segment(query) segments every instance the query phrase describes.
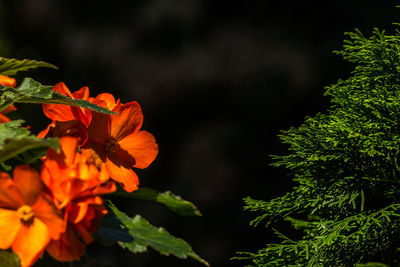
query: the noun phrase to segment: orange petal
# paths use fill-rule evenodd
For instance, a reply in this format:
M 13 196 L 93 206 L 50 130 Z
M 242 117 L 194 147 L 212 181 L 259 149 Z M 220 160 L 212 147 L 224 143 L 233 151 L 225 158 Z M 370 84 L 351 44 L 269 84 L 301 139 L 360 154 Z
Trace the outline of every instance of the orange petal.
M 135 164 L 133 166 L 136 168 L 142 169 L 147 167 L 153 162 L 156 157 L 158 153 L 158 146 L 156 143 L 154 136 L 146 131 L 140 131 L 133 134 L 127 136 L 118 142 L 122 149 L 127 151 L 135 160 Z
M 59 122 L 55 123 L 50 134 L 51 134 L 52 137 L 56 137 L 71 136 L 79 139 L 79 143 L 82 144 L 87 138 L 87 128 L 83 122 L 75 120 L 70 120 L 72 121 L 63 122 Z
M 85 121 L 83 123 L 85 124 L 86 128 L 89 127 L 90 123 L 92 119 L 92 110 L 88 109 L 83 109 L 83 114 L 85 118 Z
M 81 224 L 83 223 L 78 223 L 80 224 L 75 224 L 74 227 L 76 231 L 86 244 L 90 244 L 94 240 L 92 234 Z
M 57 92 L 63 95 L 67 96 L 71 98 L 73 98 L 73 95 L 72 94 L 66 85 L 62 82 L 61 82 L 57 84 L 52 88 L 52 89 Z
M 143 121 L 143 117 L 140 105 L 136 102 L 132 102 L 122 106 L 121 110 L 119 115 L 111 115 L 111 136 L 115 138 L 118 141 L 122 139 L 127 136 L 136 132 L 141 128 Z
M 16 253 L 20 257 L 21 267 L 27 266 L 31 266 L 40 256 L 49 242 L 50 238 L 49 230 L 43 222 L 36 218 L 35 218 L 31 224 L 27 225 L 22 224 L 18 232 L 12 245 L 12 251 Z
M 74 224 L 74 228 L 77 233 L 85 243 L 85 244 L 89 244 L 94 241 L 92 234 L 96 231 L 98 227 L 93 231 L 94 232 L 89 231 L 93 229 L 87 229 L 86 227 L 86 223 L 77 223 L 79 224 Z M 88 223 L 91 224 L 91 222 Z M 100 220 L 95 220 L 98 221 Z M 96 226 L 98 226 L 97 224 Z
M 91 205 L 89 208 L 85 217 L 82 221 L 77 224 L 73 225 L 75 230 L 79 236 L 83 239 L 83 241 L 87 244 L 91 243 L 93 240 L 92 234 L 98 230 L 99 226 L 100 219 L 107 213 L 107 210 L 103 207 L 105 206 L 97 206 Z
M 19 230 L 21 225 L 19 217 L 16 211 L 14 210 L 0 209 L 0 249 L 8 249 L 12 244 L 15 238 L 15 237 Z
M 66 136 L 59 139 L 60 141 L 61 150 L 65 156 L 65 162 L 67 165 L 72 164 L 75 162 L 75 158 L 77 154 L 77 151 L 79 140 L 78 138 Z
M 92 190 L 92 194 L 95 195 L 99 195 L 112 193 L 116 191 L 117 189 L 117 188 L 114 182 L 112 181 L 107 182 L 107 183 L 97 187 Z
M 105 182 L 105 181 L 109 180 L 110 176 L 109 172 L 105 164 L 101 164 L 100 173 L 99 179 L 101 182 Z
M 44 164 L 47 164 L 47 161 L 55 162 L 62 167 L 66 167 L 71 164 L 75 163 L 75 158 L 77 154 L 77 150 L 78 144 L 80 139 L 74 137 L 66 136 L 59 139 L 61 148 L 61 152 L 59 153 L 53 149 L 51 147 L 48 151 L 46 155 L 47 159 Z M 49 172 L 52 173 L 52 169 L 49 169 Z M 50 185 L 47 183 L 46 181 L 46 185 Z
M 103 204 L 102 199 L 99 195 L 107 194 L 112 193 L 116 191 L 116 186 L 114 182 L 115 181 L 108 181 L 103 184 L 99 184 L 103 182 L 97 178 L 95 181 L 91 183 L 87 183 L 88 185 L 74 198 L 72 199 L 74 200 L 73 205 L 75 205 L 79 201 L 87 202 L 88 204 L 101 205 Z M 107 168 L 105 164 L 103 164 L 105 169 L 106 168 Z M 76 223 L 75 221 L 72 222 Z
M 43 104 L 43 111 L 45 115 L 52 120 L 57 121 L 64 121 L 77 120 L 82 121 L 85 125 L 89 125 L 86 117 L 83 113 L 81 109 L 77 107 L 72 107 L 68 105 L 52 104 Z M 59 83 L 53 87 L 53 90 L 59 93 L 74 99 L 74 97 L 64 83 Z
M 52 120 L 57 121 L 67 121 L 74 120 L 75 118 L 74 114 L 73 114 L 71 109 L 70 106 L 57 104 L 43 104 L 43 111 L 46 117 L 47 117 Z
M 51 199 L 49 195 L 42 194 L 38 199 L 36 203 L 32 207 L 36 217 L 40 219 L 50 230 L 50 235 L 52 239 L 59 239 L 61 234 L 65 231 L 66 226 L 66 222 L 65 222 L 60 210 L 57 209 L 53 204 Z
M 93 111 L 91 123 L 88 128 L 88 139 L 91 141 L 98 143 L 103 143 L 109 138 L 110 134 L 110 127 L 111 123 L 110 116 L 105 114 L 94 112 Z
M 125 150 L 123 149 L 119 146 L 114 153 L 110 154 L 109 152 L 108 155 L 110 156 L 111 160 L 115 162 L 116 160 L 114 159 L 117 159 L 117 161 L 121 161 L 127 168 L 131 168 L 132 166 L 136 164 L 136 160 Z
M 106 164 L 106 165 L 109 171 L 111 178 L 119 183 L 127 192 L 131 192 L 138 189 L 138 186 L 139 182 L 138 177 L 135 172 L 134 172 L 130 169 L 122 165 L 118 165 L 118 166 L 114 163 L 108 158 L 107 157 Z
M 43 182 L 47 187 L 52 188 L 53 186 L 53 173 L 56 172 L 60 172 L 57 162 L 56 162 L 52 159 L 53 160 L 49 160 L 48 156 L 53 154 L 57 155 L 55 151 L 48 151 L 48 152 L 45 159 L 43 164 L 42 167 L 40 175 Z
M 52 104 L 43 104 L 43 111 L 45 115 L 49 118 L 53 120 L 60 121 L 67 121 L 75 119 L 73 114 L 72 113 L 70 106 L 66 105 Z M 51 89 L 63 95 L 68 97 L 73 98 L 73 96 L 70 91 L 66 86 L 64 83 L 61 82 L 57 84 Z
M 86 190 L 87 190 L 89 185 L 88 182 L 80 179 L 72 179 L 74 180 L 66 181 L 68 184 L 68 191 L 66 193 L 68 194 L 68 198 L 70 201 L 78 197 L 79 197 L 80 194 Z
M 15 111 L 17 110 L 15 106 L 13 104 L 4 109 L 1 113 L 6 114 L 10 112 Z
M 81 122 L 87 127 L 89 126 L 90 121 L 89 119 L 82 110 L 84 110 L 83 109 L 76 107 L 70 106 L 72 113 L 76 120 L 77 120 Z M 91 112 L 87 113 L 90 114 L 91 114 Z
M 15 79 L 4 75 L 0 75 L 0 84 L 4 86 L 5 87 L 15 87 L 16 85 L 16 81 Z
M 10 120 L 8 117 L 0 113 L 0 123 L 3 123 L 11 121 Z
M 47 247 L 47 251 L 52 257 L 58 261 L 65 262 L 79 260 L 81 256 L 85 253 L 85 247 L 83 243 L 79 241 L 76 235 L 70 227 L 68 227 L 67 231 L 63 234 L 59 240 L 52 240 Z
M 32 206 L 36 201 L 41 193 L 43 189 L 43 185 L 40 179 L 39 173 L 35 170 L 27 165 L 20 165 L 15 168 L 13 172 L 14 181 L 20 192 L 25 205 L 26 204 Z
M 24 203 L 22 199 L 21 195 L 19 191 L 15 185 L 14 182 L 7 173 L 3 172 L 0 172 L 0 207 L 16 209 L 23 205 Z
M 112 110 L 113 110 L 116 105 L 117 104 L 113 95 L 109 93 L 102 93 L 98 95 L 97 95 L 95 99 L 96 101 L 100 100 L 105 102 L 106 106 L 107 109 Z
M 76 223 L 78 223 L 85 217 L 88 210 L 88 203 L 85 201 L 81 201 L 71 206 L 68 216 L 69 216 L 69 221 L 75 224 Z
M 4 115 L 7 114 L 10 112 L 15 111 L 17 110 L 15 106 L 13 105 L 11 105 L 9 106 L 0 112 L 0 123 L 8 122 L 11 120 L 6 116 Z
M 73 98 L 77 99 L 88 100 L 89 98 L 89 88 L 85 86 L 86 87 L 83 87 L 79 90 L 73 93 L 72 92 Z
M 50 123 L 47 127 L 47 128 L 42 131 L 38 133 L 37 137 L 41 138 L 45 138 L 49 133 L 50 131 L 51 133 L 53 129 L 54 129 L 55 125 L 56 125 L 54 121 Z M 52 134 L 50 133 L 50 135 Z

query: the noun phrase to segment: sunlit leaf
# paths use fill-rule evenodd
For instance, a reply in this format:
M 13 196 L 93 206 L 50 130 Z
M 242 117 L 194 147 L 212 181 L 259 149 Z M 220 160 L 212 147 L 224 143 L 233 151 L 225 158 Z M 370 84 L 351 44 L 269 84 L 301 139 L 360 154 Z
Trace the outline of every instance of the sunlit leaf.
M 35 149 L 51 147 L 58 150 L 59 146 L 58 139 L 52 138 L 42 139 L 29 134 L 31 133 L 25 128 L 21 127 L 23 120 L 17 120 L 4 123 L 0 124 L 0 162 L 2 162 L 28 150 Z
M 133 238 L 133 241 L 129 243 L 119 242 L 120 246 L 128 249 L 134 253 L 144 252 L 147 251 L 147 247 L 151 247 L 159 252 L 163 255 L 173 255 L 179 258 L 185 259 L 189 256 L 207 266 L 209 266 L 208 262 L 198 256 L 192 249 L 189 244 L 182 239 L 172 236 L 162 227 L 158 228 L 152 225 L 146 220 L 139 215 L 137 215 L 133 218 L 131 218 L 124 213 L 120 211 L 109 201 L 107 203 L 109 208 L 126 227 Z
M 97 232 L 95 233 L 94 238 L 100 243 L 106 246 L 110 246 L 118 242 L 118 241 L 123 242 L 132 242 L 133 240 L 132 236 L 129 234 L 128 230 L 120 220 L 116 216 L 111 210 L 101 219 L 100 226 Z
M 149 188 L 140 188 L 132 193 L 128 193 L 125 191 L 118 191 L 115 195 L 117 196 L 131 198 L 139 199 L 158 202 L 163 204 L 167 207 L 173 211 L 178 213 L 184 216 L 201 216 L 201 212 L 198 209 L 193 203 L 183 199 L 181 197 L 174 194 L 170 191 L 168 191 L 161 193 L 153 189 Z
M 24 59 L 25 60 L 21 60 L 10 58 L 12 59 L 1 57 L 0 58 L 0 75 L 8 75 L 6 76 L 14 75 L 18 72 L 22 71 L 26 71 L 32 69 L 43 67 L 55 69 L 59 69 L 57 67 L 49 63 L 41 61 Z

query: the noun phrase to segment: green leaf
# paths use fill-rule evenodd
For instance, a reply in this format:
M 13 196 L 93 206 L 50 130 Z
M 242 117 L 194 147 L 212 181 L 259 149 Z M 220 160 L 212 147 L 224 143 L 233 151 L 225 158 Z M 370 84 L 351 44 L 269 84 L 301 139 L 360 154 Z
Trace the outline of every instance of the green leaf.
M 0 251 L 0 267 L 18 267 L 20 266 L 19 259 L 17 255 L 11 252 L 7 251 Z
M 120 246 L 128 249 L 134 253 L 145 252 L 149 246 L 158 251 L 163 255 L 169 255 L 171 254 L 179 258 L 186 259 L 184 258 L 190 257 L 198 261 L 207 266 L 209 266 L 208 262 L 198 256 L 192 249 L 188 243 L 181 239 L 171 235 L 162 227 L 158 228 L 152 225 L 146 220 L 139 215 L 137 215 L 133 218 L 131 218 L 124 213 L 120 211 L 108 200 L 107 205 L 110 209 L 126 227 L 133 238 L 133 242 L 127 243 L 119 242 Z
M 133 240 L 132 236 L 129 234 L 128 229 L 124 227 L 124 225 L 116 216 L 111 210 L 102 219 L 98 231 L 94 234 L 94 238 L 101 244 L 106 246 L 110 246 L 114 244 L 119 241 L 124 242 L 132 242 Z
M 25 78 L 19 87 L 15 88 L 8 87 L 0 89 L 1 94 L 0 97 L 0 111 L 4 110 L 5 108 L 14 103 L 28 103 L 45 104 L 43 103 L 52 104 L 57 104 L 75 106 L 86 108 L 93 110 L 97 112 L 108 114 L 117 114 L 109 110 L 84 100 L 77 100 L 70 98 L 52 90 L 52 86 L 44 86 L 39 83 L 31 78 Z
M 27 136 L 31 133 L 25 128 L 21 125 L 25 122 L 22 120 L 14 120 L 6 123 L 0 123 L 0 149 L 4 144 L 5 140 L 8 138 L 14 138 Z
M 202 214 L 195 205 L 191 202 L 185 200 L 169 191 L 164 192 L 160 193 L 153 189 L 149 188 L 140 188 L 132 193 L 128 193 L 125 191 L 119 191 L 114 194 L 115 196 L 126 197 L 145 200 L 158 202 L 163 204 L 170 209 L 175 212 L 181 215 L 186 216 L 201 216 Z
M 49 63 L 41 61 L 31 60 L 26 59 L 22 60 L 15 59 L 11 58 L 12 59 L 1 57 L 0 58 L 0 75 L 9 75 L 7 76 L 14 75 L 20 71 L 26 71 L 32 69 L 43 67 L 49 68 L 58 69 L 57 67 Z
M 389 266 L 383 263 L 377 262 L 370 262 L 366 263 L 359 263 L 354 266 L 356 267 L 389 267 Z
M 57 150 L 59 149 L 59 144 L 58 139 L 52 138 L 42 139 L 29 134 L 31 133 L 25 128 L 21 127 L 21 125 L 24 121 L 20 120 L 16 120 L 5 123 L 0 124 L 0 163 L 15 156 L 26 151 L 33 149 L 46 148 L 51 147 Z

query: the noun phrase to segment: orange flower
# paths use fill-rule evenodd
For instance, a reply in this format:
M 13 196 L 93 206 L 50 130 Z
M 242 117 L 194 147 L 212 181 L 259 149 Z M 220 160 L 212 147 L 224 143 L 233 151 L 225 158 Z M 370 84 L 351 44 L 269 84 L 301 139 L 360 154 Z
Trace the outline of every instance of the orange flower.
M 16 110 L 16 107 L 13 105 L 11 105 L 9 106 L 0 113 L 0 123 L 10 122 L 9 121 L 11 120 L 6 116 L 4 115 L 12 111 L 14 111 Z
M 143 122 L 143 117 L 140 105 L 136 102 L 127 103 L 123 105 L 115 101 L 114 97 L 110 94 L 101 94 L 92 102 L 97 103 L 104 102 L 106 107 L 110 108 L 120 115 L 108 115 L 100 113 L 93 113 L 91 122 L 88 128 L 88 140 L 82 148 L 90 151 L 93 161 L 99 169 L 106 167 L 112 179 L 120 183 L 126 191 L 131 192 L 137 189 L 139 184 L 138 177 L 131 167 L 142 169 L 148 167 L 154 160 L 159 151 L 153 135 L 145 131 L 140 130 Z
M 0 76 L 0 83 L 2 86 L 9 87 L 15 87 L 16 85 L 16 80 L 13 78 L 7 76 L 1 75 Z M 2 123 L 10 121 L 10 119 L 4 115 L 12 111 L 15 111 L 16 109 L 14 105 L 10 105 L 10 106 L 3 110 L 0 114 L 0 123 Z
M 73 120 L 77 120 L 82 122 L 86 127 L 90 123 L 91 111 L 81 108 L 67 105 L 51 104 L 43 104 L 43 111 L 45 115 L 49 118 L 54 121 L 58 121 L 63 122 Z M 73 99 L 88 100 L 89 98 L 89 91 L 88 87 L 84 87 L 77 91 L 73 93 L 71 93 L 64 83 L 60 82 L 53 87 L 53 90 L 61 94 L 69 97 Z
M 114 192 L 117 188 L 113 182 L 108 180 L 108 173 L 106 169 L 99 171 L 94 165 L 86 163 L 90 156 L 89 151 L 77 152 L 79 142 L 77 138 L 69 137 L 60 138 L 61 150 L 60 154 L 50 148 L 43 163 L 41 174 L 42 180 L 50 189 L 53 195 L 55 205 L 60 209 L 64 208 L 65 214 L 65 218 L 68 222 L 68 226 L 67 231 L 63 234 L 59 240 L 52 240 L 47 249 L 48 253 L 56 259 L 60 261 L 71 261 L 79 259 L 85 253 L 85 247 L 79 239 L 80 238 L 87 244 L 93 241 L 92 234 L 98 230 L 100 220 L 107 212 L 103 205 L 103 201 L 100 195 Z
M 13 78 L 7 76 L 1 75 L 0 76 L 0 84 L 5 87 L 15 87 L 16 85 L 16 80 Z
M 109 176 L 106 169 L 99 171 L 93 164 L 86 164 L 90 157 L 90 155 L 86 150 L 81 153 L 77 152 L 79 142 L 77 138 L 69 137 L 62 137 L 60 140 L 61 152 L 57 153 L 54 149 L 49 149 L 43 164 L 41 172 L 41 177 L 44 183 L 51 191 L 53 195 L 55 204 L 59 209 L 63 208 L 74 199 L 81 197 L 85 197 L 100 190 L 101 186 L 108 181 Z
M 143 169 L 149 166 L 154 160 L 158 153 L 158 147 L 152 134 L 145 131 L 140 130 L 143 122 L 143 117 L 140 105 L 136 101 L 122 105 L 119 100 L 115 101 L 114 96 L 108 93 L 99 94 L 96 98 L 88 98 L 89 91 L 86 87 L 77 92 L 71 94 L 62 82 L 53 88 L 69 96 L 87 100 L 95 104 L 100 105 L 120 115 L 108 115 L 87 110 L 83 111 L 76 108 L 71 108 L 61 105 L 56 105 L 50 104 L 43 107 L 45 114 L 54 121 L 45 131 L 39 134 L 39 137 L 43 137 L 47 134 L 58 137 L 66 135 L 80 137 L 80 141 L 81 148 L 90 152 L 92 161 L 98 169 L 106 169 L 113 180 L 118 181 L 126 191 L 131 192 L 137 189 L 139 183 L 137 175 L 131 168 Z
M 102 205 L 102 201 L 100 197 L 92 197 L 94 198 L 82 199 L 77 199 L 67 206 L 65 215 L 68 221 L 67 231 L 61 235 L 60 240 L 52 240 L 47 247 L 47 252 L 54 258 L 59 261 L 64 261 L 62 262 L 79 260 L 81 256 L 85 253 L 85 244 L 90 244 L 93 240 L 92 236 L 98 229 L 100 224 L 100 220 L 107 212 L 106 208 Z M 88 205 L 84 213 L 82 211 L 81 205 Z M 83 240 L 83 244 L 81 240 Z
M 87 244 L 91 243 L 93 239 L 92 235 L 98 230 L 100 223 L 100 219 L 108 212 L 102 204 L 101 198 L 92 198 L 84 200 L 86 199 L 75 200 L 72 204 L 67 206 L 66 211 L 66 216 L 68 220 L 68 224 L 67 231 L 61 235 L 60 240 L 52 240 L 47 247 L 47 252 L 54 258 L 59 261 L 64 261 L 62 262 L 79 260 L 81 256 L 85 253 L 85 247 L 84 243 Z M 87 208 L 83 214 L 80 204 L 87 205 Z M 91 201 L 97 202 L 99 203 L 91 203 Z M 83 217 L 78 217 L 83 215 Z M 83 240 L 83 244 L 81 240 Z
M 80 143 L 84 143 L 87 137 L 86 131 L 91 119 L 91 111 L 83 108 L 57 104 L 43 104 L 43 112 L 52 122 L 47 128 L 38 134 L 38 137 L 43 138 L 47 136 L 59 137 L 66 136 L 72 136 L 80 138 Z M 79 90 L 73 93 L 71 93 L 64 83 L 61 82 L 53 87 L 53 90 L 61 94 L 69 97 L 73 99 L 85 100 L 89 100 L 89 91 L 88 87 L 83 87 Z
M 65 231 L 65 225 L 61 213 L 52 203 L 51 196 L 46 192 L 39 175 L 36 171 L 27 165 L 15 167 L 13 174 L 13 181 L 8 174 L 3 172 L 0 173 L 0 249 L 6 249 L 11 248 L 19 257 L 21 262 L 21 266 L 30 266 L 38 259 L 46 247 L 52 239 L 59 239 L 61 234 Z
M 79 239 L 72 228 L 68 225 L 66 232 L 62 234 L 59 240 L 54 240 L 47 246 L 46 251 L 55 259 L 59 261 L 65 262 L 79 260 L 81 256 L 83 256 L 85 252 L 85 246 Z

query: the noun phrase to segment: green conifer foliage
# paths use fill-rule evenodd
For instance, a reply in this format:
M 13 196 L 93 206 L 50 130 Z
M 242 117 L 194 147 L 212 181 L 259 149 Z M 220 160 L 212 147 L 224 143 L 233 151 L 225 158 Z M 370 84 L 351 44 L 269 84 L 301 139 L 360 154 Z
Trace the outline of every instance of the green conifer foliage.
M 285 195 L 268 201 L 254 200 L 249 197 L 245 199 L 245 209 L 260 214 L 250 223 L 255 226 L 265 222 L 270 228 L 282 221 L 289 221 L 301 234 L 302 238 L 293 238 L 275 231 L 282 241 L 276 244 L 267 244 L 265 248 L 253 253 L 241 253 L 237 258 L 250 260 L 255 266 L 386 266 L 400 266 L 400 30 L 393 35 L 388 35 L 383 31 L 375 29 L 370 37 L 365 37 L 359 30 L 348 34 L 349 40 L 345 41 L 343 50 L 335 53 L 342 55 L 344 59 L 355 64 L 355 68 L 350 77 L 326 88 L 326 95 L 331 97 L 331 105 L 328 111 L 306 119 L 300 127 L 284 131 L 280 137 L 283 142 L 289 145 L 289 154 L 281 156 L 273 156 L 275 161 L 274 166 L 283 166 L 291 171 L 296 187 Z

